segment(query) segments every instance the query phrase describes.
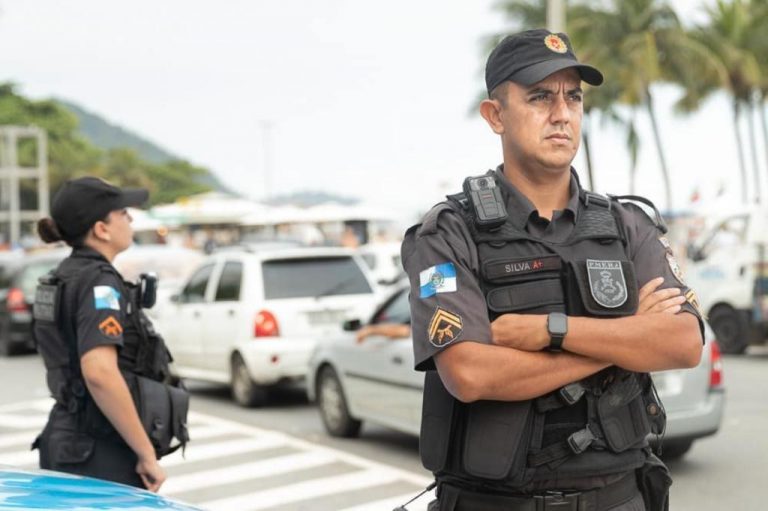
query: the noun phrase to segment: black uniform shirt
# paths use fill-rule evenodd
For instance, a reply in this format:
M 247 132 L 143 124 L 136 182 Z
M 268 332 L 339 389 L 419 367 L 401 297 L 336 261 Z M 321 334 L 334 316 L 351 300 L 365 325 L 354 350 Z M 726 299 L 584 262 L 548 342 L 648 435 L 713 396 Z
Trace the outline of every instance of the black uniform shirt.
M 416 370 L 434 369 L 433 356 L 444 347 L 467 340 L 491 344 L 490 324 L 486 302 L 479 283 L 479 263 L 477 249 L 463 219 L 455 212 L 448 210 L 439 215 L 434 233 L 425 234 L 418 224 L 407 232 L 402 247 L 402 260 L 411 284 L 410 298 L 412 317 L 412 328 Z M 639 288 L 656 277 L 664 276 L 664 282 L 659 288 L 679 287 L 689 300 L 683 306 L 684 311 L 695 314 L 701 320 L 695 295 L 684 283 L 668 242 L 643 210 L 632 204 L 622 204 L 616 206 L 627 237 L 630 256 L 634 266 Z M 571 176 L 570 199 L 565 210 L 554 211 L 551 220 L 540 217 L 534 205 L 505 178 L 500 167 L 497 171 L 506 197 L 507 212 L 516 225 L 539 239 L 557 242 L 565 240 L 573 231 L 579 210 L 579 186 L 575 176 Z M 439 345 L 429 342 L 429 328 L 438 313 L 438 308 L 457 317 L 462 329 L 451 341 Z M 438 292 L 424 291 L 425 280 L 435 267 L 440 267 L 445 278 Z
M 86 247 L 75 249 L 70 257 L 62 263 L 63 268 L 70 266 L 77 268 L 85 267 L 76 286 L 77 291 L 72 309 L 75 322 L 75 329 L 79 357 L 97 346 L 112 345 L 118 347 L 118 361 L 120 368 L 133 369 L 139 340 L 138 333 L 128 317 L 131 305 L 126 286 L 116 271 L 104 270 L 104 266 L 111 265 L 103 256 L 94 250 Z

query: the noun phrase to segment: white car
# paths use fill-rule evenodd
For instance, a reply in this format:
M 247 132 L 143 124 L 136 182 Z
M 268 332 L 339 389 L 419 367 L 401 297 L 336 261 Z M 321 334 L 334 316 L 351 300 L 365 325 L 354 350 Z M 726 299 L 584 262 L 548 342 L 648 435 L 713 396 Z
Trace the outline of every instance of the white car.
M 398 281 L 406 277 L 401 261 L 401 242 L 382 242 L 380 243 L 372 243 L 360 246 L 358 250 L 364 260 L 365 261 L 378 284 L 387 286 L 396 284 Z
M 263 404 L 270 386 L 303 380 L 306 375 L 309 357 L 318 340 L 338 335 L 345 320 L 369 315 L 378 301 L 378 295 L 362 260 L 352 251 L 340 248 L 288 248 L 255 252 L 230 250 L 212 255 L 205 259 L 167 306 L 157 311 L 157 328 L 165 339 L 174 358 L 173 371 L 180 377 L 231 385 L 233 398 L 244 407 Z
M 356 343 L 354 332 L 348 332 L 318 346 L 311 360 L 307 384 L 309 400 L 316 401 L 326 430 L 331 436 L 351 437 L 359 434 L 362 421 L 369 421 L 414 435 L 419 435 L 424 374 L 414 370 L 412 338 L 390 339 L 379 336 L 368 337 L 361 343 Z M 724 404 L 721 357 L 712 332 L 707 326 L 706 343 L 700 364 L 694 369 L 665 371 L 652 374 L 667 414 L 667 425 L 662 454 L 668 459 L 681 456 L 690 449 L 694 440 L 717 432 L 721 423 Z M 374 314 L 370 323 L 410 323 L 410 312 L 407 287 L 396 291 Z M 358 325 L 351 322 L 346 326 L 350 329 Z

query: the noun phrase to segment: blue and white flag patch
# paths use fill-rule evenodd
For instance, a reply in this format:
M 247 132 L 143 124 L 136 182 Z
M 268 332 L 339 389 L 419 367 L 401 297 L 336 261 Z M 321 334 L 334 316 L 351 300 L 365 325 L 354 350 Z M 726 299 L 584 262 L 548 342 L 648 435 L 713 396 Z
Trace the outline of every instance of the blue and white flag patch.
M 424 270 L 419 274 L 420 280 L 420 298 L 427 298 L 439 293 L 457 292 L 457 283 L 455 267 L 453 263 L 443 263 Z
M 97 310 L 108 309 L 120 311 L 119 301 L 120 297 L 120 293 L 115 289 L 110 286 L 95 286 L 94 289 L 95 307 Z

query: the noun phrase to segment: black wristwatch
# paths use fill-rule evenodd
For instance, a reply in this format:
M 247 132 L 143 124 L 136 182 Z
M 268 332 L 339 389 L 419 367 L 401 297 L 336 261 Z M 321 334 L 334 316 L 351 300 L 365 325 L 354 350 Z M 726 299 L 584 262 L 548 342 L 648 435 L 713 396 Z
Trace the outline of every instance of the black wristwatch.
M 562 345 L 564 338 L 567 333 L 567 315 L 563 313 L 555 312 L 549 314 L 547 320 L 547 329 L 550 335 L 550 343 L 548 349 L 553 352 L 558 352 L 562 351 Z

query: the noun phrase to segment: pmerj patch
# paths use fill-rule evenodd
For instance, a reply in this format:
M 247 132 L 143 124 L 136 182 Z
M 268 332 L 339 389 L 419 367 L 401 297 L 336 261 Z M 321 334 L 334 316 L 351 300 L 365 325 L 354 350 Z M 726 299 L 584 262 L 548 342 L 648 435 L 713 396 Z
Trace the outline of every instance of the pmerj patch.
M 120 292 L 110 286 L 96 286 L 93 288 L 95 301 L 95 307 L 97 310 L 110 309 L 119 311 L 120 309 L 119 301 L 120 297 Z
M 676 259 L 673 254 L 667 252 L 666 257 L 669 266 L 676 279 L 683 285 L 685 285 L 682 271 Z
M 622 267 L 620 261 L 596 260 L 587 259 L 587 266 L 590 288 L 591 293 L 596 302 L 600 305 L 607 308 L 617 308 L 621 306 L 626 302 L 628 297 L 627 287 Z
M 453 263 L 447 262 L 426 269 L 420 272 L 419 276 L 420 284 L 420 298 L 427 298 L 439 293 L 457 292 L 457 283 L 455 267 Z
M 436 347 L 442 347 L 452 342 L 458 338 L 463 328 L 462 320 L 460 316 L 438 306 L 429 323 L 428 334 L 429 342 Z

